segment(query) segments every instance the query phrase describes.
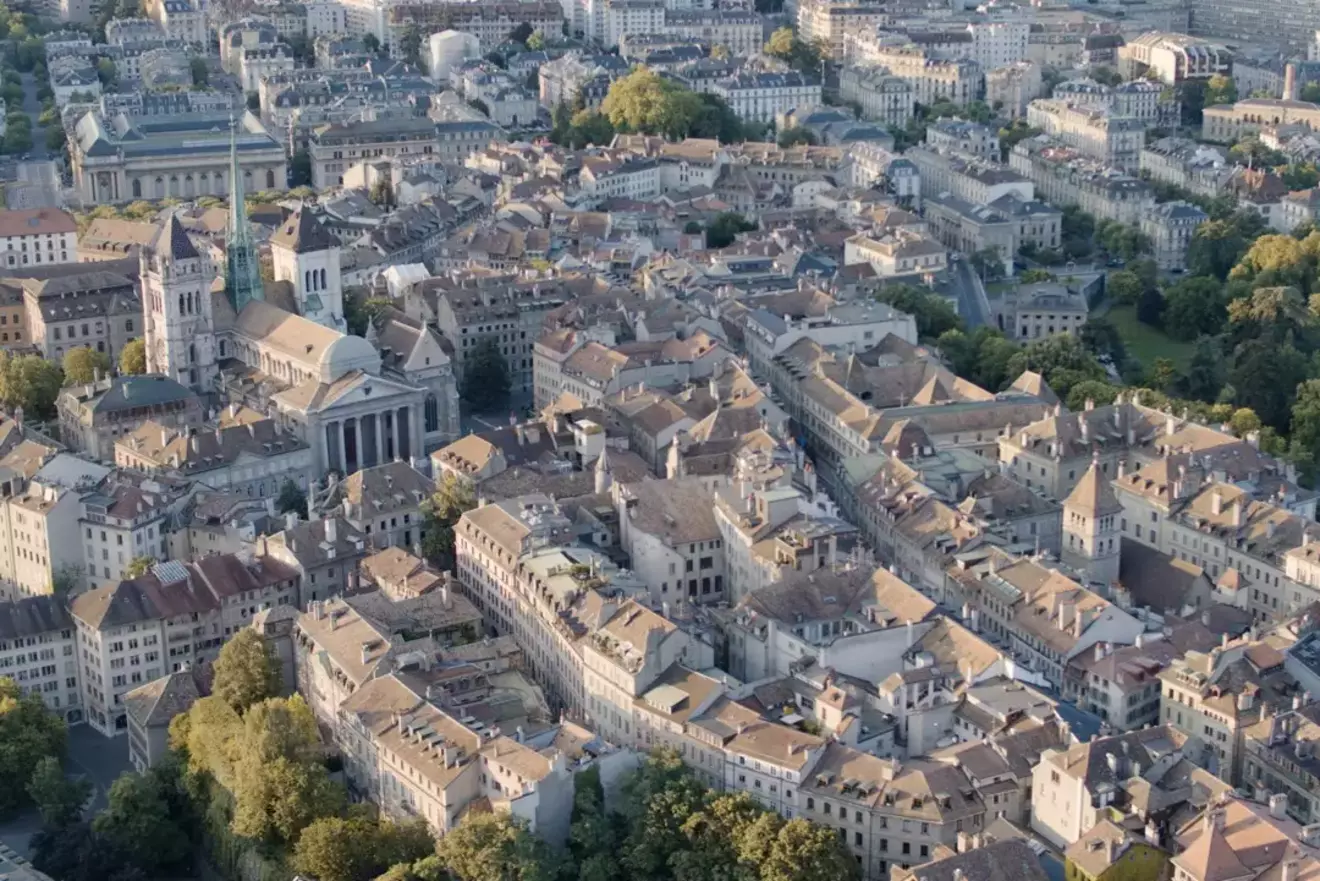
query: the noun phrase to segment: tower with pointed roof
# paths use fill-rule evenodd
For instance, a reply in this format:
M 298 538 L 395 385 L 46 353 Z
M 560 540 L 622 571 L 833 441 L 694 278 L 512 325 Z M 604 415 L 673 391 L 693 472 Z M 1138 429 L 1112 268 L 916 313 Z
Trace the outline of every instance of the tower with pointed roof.
M 172 212 L 139 254 L 141 292 L 145 322 L 144 337 L 148 373 L 165 375 L 199 392 L 208 392 L 213 389 L 217 368 L 211 294 L 203 260 L 183 228 L 176 214 Z
M 347 329 L 344 317 L 339 243 L 309 210 L 301 208 L 285 221 L 270 239 L 274 279 L 290 283 L 298 311 L 303 317 L 344 333 Z
M 245 188 L 243 182 L 243 172 L 238 162 L 237 143 L 238 122 L 234 122 L 231 132 L 230 176 L 231 180 L 229 218 L 226 239 L 225 293 L 237 315 L 250 300 L 264 300 L 264 289 L 260 274 L 259 258 L 252 237 L 245 204 Z
M 1120 519 L 1123 509 L 1096 458 L 1063 504 L 1063 535 L 1061 559 L 1064 564 L 1085 575 L 1085 581 L 1109 590 L 1119 579 L 1121 546 Z

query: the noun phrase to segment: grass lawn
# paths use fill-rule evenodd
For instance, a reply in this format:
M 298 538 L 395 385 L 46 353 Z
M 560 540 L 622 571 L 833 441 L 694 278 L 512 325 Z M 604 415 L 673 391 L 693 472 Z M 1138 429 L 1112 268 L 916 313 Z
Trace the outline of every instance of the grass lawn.
M 1179 371 L 1186 369 L 1194 348 L 1194 343 L 1173 341 L 1160 330 L 1137 320 L 1135 306 L 1114 306 L 1105 316 L 1114 324 L 1122 338 L 1130 356 L 1139 360 L 1143 367 L 1150 367 L 1156 358 L 1162 357 L 1171 359 Z

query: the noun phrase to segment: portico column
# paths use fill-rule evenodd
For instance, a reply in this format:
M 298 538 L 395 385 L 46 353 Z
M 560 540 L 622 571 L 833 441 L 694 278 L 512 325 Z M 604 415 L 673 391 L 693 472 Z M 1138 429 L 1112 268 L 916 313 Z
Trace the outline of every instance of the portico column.
M 340 420 L 335 423 L 337 430 L 338 464 L 341 472 L 345 477 L 348 475 L 345 444 L 345 425 L 343 420 Z
M 345 428 L 352 427 L 354 432 L 354 462 L 353 460 L 354 471 L 361 470 L 363 466 L 363 452 L 362 435 L 359 418 L 355 417 L 349 417 L 345 419 Z
M 411 455 L 411 426 L 406 407 L 401 407 L 396 411 L 395 420 L 396 455 L 405 461 L 410 461 Z
M 384 430 L 383 421 L 385 413 L 377 412 L 374 419 L 375 423 L 376 447 L 376 454 L 377 464 L 384 464 L 388 461 L 384 444 Z

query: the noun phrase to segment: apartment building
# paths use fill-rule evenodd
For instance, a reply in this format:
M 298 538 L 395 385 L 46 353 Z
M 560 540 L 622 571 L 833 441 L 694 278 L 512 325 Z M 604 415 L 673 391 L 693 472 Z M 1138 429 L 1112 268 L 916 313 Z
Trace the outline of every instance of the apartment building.
M 1296 681 L 1284 670 L 1284 654 L 1267 640 L 1260 640 L 1249 634 L 1206 652 L 1190 652 L 1175 661 L 1160 674 L 1162 685 L 1161 720 L 1163 726 L 1175 728 L 1205 743 L 1203 767 L 1231 785 L 1243 785 L 1247 731 L 1264 717 L 1290 709 L 1294 696 L 1302 693 Z
M 147 421 L 184 431 L 200 427 L 205 417 L 198 394 L 168 377 L 157 375 L 137 377 L 127 376 L 98 378 L 91 384 L 65 387 L 56 403 L 60 424 L 62 441 L 71 448 L 103 461 L 114 461 L 114 445 L 122 438 L 135 432 Z
M 9 267 L 42 266 L 77 262 L 77 228 L 73 218 L 68 212 L 51 208 L 5 211 L 0 222 L 0 260 Z
M 560 4 L 551 0 L 500 0 L 484 3 L 383 3 L 378 0 L 365 0 L 369 4 L 376 7 L 374 21 L 366 29 L 353 26 L 357 3 L 346 4 L 346 14 L 350 21 L 350 32 L 357 33 L 371 30 L 394 57 L 401 57 L 403 37 L 414 27 L 426 35 L 452 28 L 476 36 L 483 54 L 506 42 L 510 32 L 524 22 L 541 34 L 553 37 L 562 34 L 564 13 Z
M 1244 736 L 1243 786 L 1257 795 L 1257 800 L 1285 799 L 1287 815 L 1303 826 L 1313 824 L 1320 815 L 1320 801 L 1316 798 L 1320 789 L 1320 767 L 1315 752 L 1316 743 L 1320 738 L 1320 703 L 1304 703 L 1304 695 L 1295 696 L 1291 707 L 1266 716 L 1248 727 Z
M 1139 170 L 1150 179 L 1175 185 L 1198 195 L 1213 196 L 1219 192 L 1227 173 L 1228 160 L 1227 153 L 1223 148 L 1206 145 L 1190 139 L 1174 137 L 1166 137 L 1147 144 L 1142 150 L 1139 159 Z
M 714 494 L 702 477 L 686 477 L 661 481 L 645 480 L 637 483 L 617 484 L 613 493 L 619 513 L 620 545 L 628 554 L 631 569 L 648 585 L 652 603 L 700 604 L 726 602 L 726 565 L 723 539 L 713 507 Z
M 929 194 L 946 192 L 955 197 L 976 205 L 985 205 L 1009 195 L 1028 201 L 1034 199 L 1036 194 L 1033 182 L 1018 171 L 995 162 L 989 162 L 959 153 L 942 151 L 929 146 L 915 146 L 906 151 L 905 158 L 916 166 L 921 177 L 922 193 Z
M 73 623 L 63 599 L 55 596 L 40 596 L 0 602 L 0 677 L 13 679 L 22 693 L 39 695 L 47 707 L 71 725 L 84 721 L 78 683 L 78 665 Z
M 888 24 L 891 12 L 886 6 L 873 0 L 799 0 L 797 7 L 797 29 L 804 39 L 827 46 L 829 56 L 835 60 L 843 60 L 845 36 L 873 34 L 877 28 Z
M 182 480 L 164 481 L 129 472 L 115 471 L 95 491 L 82 498 L 83 511 L 79 523 L 86 564 L 85 582 L 92 587 L 110 586 L 124 579 L 127 567 L 136 559 L 145 557 L 160 561 L 170 559 L 169 535 L 173 530 L 173 523 L 195 492 L 195 487 Z
M 1025 117 L 1028 104 L 1040 96 L 1043 89 L 1041 66 L 1031 61 L 1019 61 L 987 70 L 985 74 L 985 101 L 992 107 L 999 107 L 1010 121 Z
M 116 464 L 148 473 L 186 478 L 203 482 L 212 489 L 232 491 L 254 497 L 277 496 L 285 480 L 301 487 L 308 486 L 315 476 L 314 453 L 310 446 L 291 433 L 280 428 L 274 420 L 262 418 L 235 425 L 176 429 L 149 419 L 142 422 L 138 428 L 115 442 L 114 452 Z
M 1063 143 L 1075 148 L 1082 154 L 1127 171 L 1134 171 L 1138 169 L 1140 152 L 1145 142 L 1146 121 L 1136 117 L 1118 115 L 1113 111 L 1087 104 L 1077 104 L 1057 99 L 1043 100 L 1030 102 L 1027 112 L 1028 124 L 1039 129 Z
M 369 545 L 379 550 L 391 547 L 414 548 L 421 543 L 422 505 L 429 500 L 434 490 L 434 482 L 407 462 L 397 461 L 357 471 L 337 485 L 328 501 L 332 504 L 326 515 L 342 517 L 357 534 L 363 535 Z
M 1154 259 L 1161 270 L 1181 271 L 1186 268 L 1187 251 L 1198 227 L 1209 219 L 1208 215 L 1197 206 L 1183 201 L 1174 201 L 1156 205 L 1140 220 L 1140 230 L 1151 240 Z
M 1009 338 L 1024 341 L 1035 340 L 1061 333 L 1077 335 L 1089 316 L 1089 306 L 1086 298 L 1082 293 L 1057 282 L 1041 282 L 1020 285 L 1001 297 L 997 318 L 1000 326 Z M 1011 260 L 1013 252 L 1009 252 L 1007 259 Z
M 1215 75 L 1232 76 L 1232 53 L 1225 47 L 1216 43 L 1184 34 L 1153 31 L 1134 37 L 1118 49 L 1119 70 L 1125 79 L 1134 80 L 1151 76 L 1168 85 L 1179 85 L 1188 80 L 1206 80 Z
M 1128 224 L 1138 224 L 1141 218 L 1155 203 L 1155 196 L 1148 183 L 1083 154 L 1079 149 L 1064 144 L 1045 135 L 1020 141 L 1010 153 L 1009 167 L 1034 183 L 1037 197 L 1056 205 L 1075 205 L 1097 217 Z
M 948 57 L 898 35 L 848 34 L 844 38 L 844 57 L 847 64 L 887 68 L 891 74 L 911 82 L 917 103 L 925 105 L 946 101 L 961 105 L 980 98 L 984 90 L 984 72 L 979 64 L 967 58 Z
M 1202 741 L 1169 725 L 1163 725 L 1141 731 L 1094 739 L 1090 742 L 1045 752 L 1033 771 L 1031 828 L 1055 846 L 1065 848 L 1077 841 L 1098 822 L 1106 817 L 1110 808 L 1121 809 L 1131 797 L 1126 790 L 1134 779 L 1151 782 L 1158 790 L 1158 782 L 1173 765 L 1183 761 L 1195 766 L 1200 760 Z
M 85 567 L 79 519 L 82 514 L 82 496 L 96 490 L 111 470 L 64 452 L 48 458 L 48 448 L 37 444 L 21 444 L 9 454 L 21 469 L 3 485 L 4 496 L 0 508 L 0 578 L 10 598 L 47 595 L 55 592 L 57 583 L 63 592 L 81 586 Z
M 168 674 L 129 691 L 123 697 L 127 718 L 127 737 L 130 763 L 140 773 L 165 761 L 172 753 L 169 743 L 169 725 L 175 717 L 187 711 L 202 696 L 193 669 Z
M 1229 472 L 1218 467 L 1213 452 L 1198 462 L 1195 455 L 1172 457 L 1119 476 L 1113 486 L 1125 510 L 1121 525 L 1124 536 L 1203 568 L 1234 604 L 1249 611 L 1254 620 L 1265 621 L 1294 613 L 1317 599 L 1316 589 L 1289 576 L 1289 553 L 1315 540 L 1320 533 L 1315 524 L 1269 499 L 1257 502 L 1247 490 L 1226 481 Z
M 931 148 L 942 153 L 954 152 L 968 155 L 990 162 L 1000 162 L 1001 154 L 998 134 L 996 128 L 960 119 L 939 119 L 927 126 L 925 136 L 926 144 Z
M 128 728 L 125 694 L 166 674 L 188 668 L 202 669 L 214 661 L 225 641 L 250 622 L 257 611 L 296 601 L 295 571 L 275 561 L 222 555 L 187 563 L 172 561 L 155 564 L 147 573 L 132 580 L 83 592 L 75 597 L 69 606 L 75 623 L 82 703 L 87 721 L 102 734 L 114 737 Z
M 946 192 L 938 192 L 923 199 L 925 216 L 930 226 L 932 234 L 950 249 L 968 254 L 993 249 L 998 252 L 1005 275 L 1010 276 L 1015 273 L 1014 256 L 1017 252 L 1017 223 L 1011 218 L 987 206 L 972 203 Z
M 821 83 L 814 78 L 795 72 L 762 72 L 758 73 L 742 73 L 714 85 L 713 93 L 725 99 L 734 113 L 744 120 L 766 123 L 771 122 L 795 108 L 821 104 Z
M 292 568 L 297 574 L 297 608 L 305 608 L 313 601 L 326 600 L 357 589 L 359 585 L 358 564 L 368 554 L 366 539 L 337 514 L 307 521 L 300 521 L 295 513 L 289 511 L 285 516 L 285 528 L 271 536 L 261 535 L 255 536 L 255 552 L 262 557 L 268 556 Z
M 909 81 L 890 74 L 884 68 L 849 65 L 842 68 L 839 73 L 839 83 L 840 97 L 861 107 L 861 118 L 893 127 L 904 127 L 912 117 L 915 107 L 915 93 Z
M 315 128 L 308 137 L 308 151 L 312 159 L 313 186 L 320 188 L 342 186 L 344 173 L 357 164 L 370 159 L 434 155 L 449 162 L 461 163 L 469 154 L 483 148 L 501 132 L 498 126 L 486 120 L 436 122 L 425 118 L 389 118 L 377 120 L 336 123 Z
M 713 9 L 694 8 L 686 9 L 667 9 L 665 16 L 664 33 L 671 38 L 711 45 L 719 45 L 727 47 L 731 56 L 742 58 L 754 57 L 760 52 L 765 40 L 762 16 L 752 10 L 723 8 Z

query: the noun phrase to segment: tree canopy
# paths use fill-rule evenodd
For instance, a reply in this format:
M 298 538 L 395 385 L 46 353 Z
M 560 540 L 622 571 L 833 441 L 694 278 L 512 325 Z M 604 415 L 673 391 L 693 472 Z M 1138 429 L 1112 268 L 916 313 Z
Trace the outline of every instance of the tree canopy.
M 119 372 L 123 375 L 140 375 L 146 373 L 146 352 L 144 339 L 134 339 L 125 344 L 120 353 L 119 364 Z
M 281 676 L 278 664 L 261 635 L 254 628 L 246 627 L 223 645 L 214 665 L 212 693 L 226 702 L 236 713 L 241 714 L 254 704 L 277 696 L 281 688 Z
M 461 397 L 468 406 L 479 412 L 491 412 L 503 409 L 508 406 L 512 382 L 508 363 L 495 338 L 488 337 L 479 341 L 464 358 L 460 389 Z
M 96 351 L 87 346 L 71 349 L 64 355 L 63 366 L 65 380 L 68 384 L 83 385 L 92 383 L 95 377 L 107 377 L 110 373 L 110 357 L 104 353 Z
M 0 678 L 0 817 L 10 816 L 33 801 L 28 785 L 33 774 L 46 758 L 62 759 L 65 750 L 67 732 L 64 720 L 48 709 L 38 694 L 24 694 L 12 678 Z

